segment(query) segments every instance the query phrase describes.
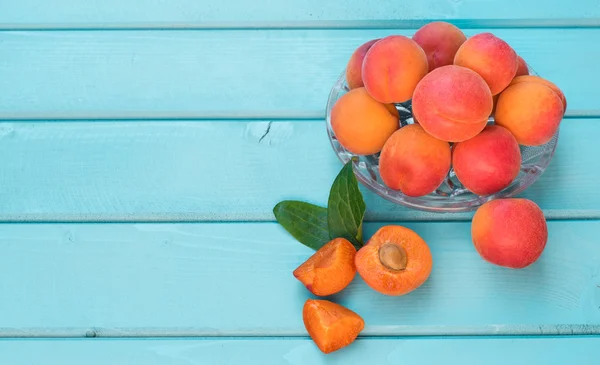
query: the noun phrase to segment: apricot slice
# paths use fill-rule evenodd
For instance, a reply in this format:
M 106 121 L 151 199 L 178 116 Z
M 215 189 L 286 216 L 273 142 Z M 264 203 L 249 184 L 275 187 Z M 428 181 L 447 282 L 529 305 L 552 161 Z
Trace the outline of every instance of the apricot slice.
M 322 352 L 326 354 L 339 350 L 351 344 L 357 337 L 364 328 L 365 322 L 358 314 L 343 306 L 330 301 L 318 299 L 308 299 L 303 306 L 303 321 L 306 329 L 313 341 Z
M 527 146 L 537 146 L 549 142 L 557 131 L 564 114 L 564 106 L 558 94 L 549 87 L 541 83 L 528 81 L 530 82 L 519 82 L 511 85 L 505 90 L 499 96 L 494 116 L 496 124 L 507 128 L 515 137 L 519 144 Z
M 362 78 L 362 66 L 364 58 L 367 52 L 373 44 L 379 40 L 379 38 L 377 39 L 371 40 L 359 46 L 352 54 L 348 62 L 346 69 L 346 79 L 349 89 L 353 89 L 364 86 Z
M 432 192 L 442 184 L 451 167 L 451 152 L 449 143 L 438 139 L 430 135 L 419 124 L 412 124 L 397 130 L 387 141 L 382 149 L 379 161 L 380 176 L 385 184 L 392 189 L 399 190 L 406 195 L 414 197 L 426 195 Z
M 517 54 L 509 44 L 500 38 L 489 32 L 485 32 L 474 35 L 466 40 L 457 51 L 454 62 L 455 65 L 466 67 L 473 70 L 482 76 L 489 86 L 493 96 L 498 94 L 507 87 L 515 76 L 518 68 L 518 63 Z
M 485 203 L 478 208 L 473 217 L 471 227 L 472 240 L 477 252 L 485 261 L 499 266 L 517 269 L 527 267 L 539 259 L 546 246 L 548 238 L 547 224 L 542 210 L 533 201 L 522 198 L 507 198 L 492 200 Z
M 430 71 L 442 66 L 453 64 L 456 53 L 459 48 L 467 39 L 464 33 L 457 27 L 450 23 L 442 21 L 436 21 L 428 23 L 417 30 L 412 38 L 418 44 L 422 47 L 426 54 Z
M 399 114 L 393 105 L 380 103 L 371 96 L 363 86 L 352 90 L 338 98 L 331 111 L 331 127 L 339 143 L 352 153 L 360 155 L 368 155 L 380 152 L 384 144 L 391 134 L 399 128 Z
M 355 257 L 357 271 L 369 287 L 380 293 L 391 296 L 397 296 L 404 295 L 418 288 L 428 279 L 432 269 L 432 258 L 430 250 L 425 241 L 415 232 L 408 228 L 396 225 L 388 225 L 379 229 L 357 253 Z
M 294 277 L 304 284 L 307 289 L 312 293 L 319 296 L 328 296 L 340 292 L 350 284 L 355 276 L 356 270 L 354 258 L 357 251 L 353 245 L 347 240 L 343 238 L 335 238 L 316 251 L 313 255 L 293 271 Z
M 497 125 L 489 125 L 478 135 L 466 141 L 460 142 L 454 146 L 452 154 L 452 164 L 457 177 L 466 188 L 477 195 L 489 195 L 500 191 L 510 185 L 519 173 L 521 165 L 521 155 L 518 143 L 513 135 L 506 129 Z
M 417 84 L 428 72 L 428 63 L 426 55 L 422 48 L 409 37 L 398 35 L 392 35 L 381 39 L 371 46 L 363 60 L 362 77 L 366 89 L 373 98 L 382 103 L 401 103 L 410 99 Z

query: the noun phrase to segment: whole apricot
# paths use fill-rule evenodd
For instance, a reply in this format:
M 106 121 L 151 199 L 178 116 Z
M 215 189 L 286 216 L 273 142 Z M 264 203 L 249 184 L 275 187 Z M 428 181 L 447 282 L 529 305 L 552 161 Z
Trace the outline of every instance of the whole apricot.
M 362 78 L 362 66 L 364 58 L 367 52 L 373 44 L 379 40 L 379 38 L 377 39 L 371 40 L 359 46 L 352 54 L 348 62 L 346 69 L 346 79 L 349 89 L 353 89 L 364 86 Z
M 414 197 L 426 195 L 432 192 L 441 185 L 450 170 L 451 160 L 450 143 L 435 138 L 429 134 L 418 124 L 412 124 L 404 127 L 393 133 L 385 144 L 381 152 L 379 162 L 380 175 L 384 183 L 392 189 L 401 191 L 405 195 Z
M 521 75 L 523 76 L 518 76 L 514 78 L 510 85 L 512 85 L 523 82 L 537 82 L 542 84 L 552 89 L 560 98 L 563 104 L 563 115 L 566 110 L 567 104 L 566 97 L 560 88 L 555 84 L 547 79 L 534 75 Z
M 489 125 L 478 135 L 466 141 L 457 143 L 454 147 L 452 153 L 452 164 L 457 177 L 465 187 L 475 194 L 482 195 L 493 194 L 500 191 L 510 185 L 518 175 L 521 165 L 521 155 L 518 143 L 513 135 L 506 129 L 497 125 Z
M 418 84 L 414 92 L 412 102 L 412 110 L 415 118 L 422 127 L 431 135 L 441 140 L 449 142 L 459 142 L 473 137 L 483 130 L 493 109 L 493 97 L 489 88 L 484 79 L 474 71 L 465 67 L 453 65 L 438 67 L 426 75 Z
M 547 224 L 543 213 L 539 206 L 530 200 L 522 198 L 507 198 L 492 200 L 481 205 L 473 216 L 471 230 L 472 240 L 477 252 L 486 261 L 499 266 L 516 269 L 527 267 L 539 259 L 546 246 L 548 238 Z
M 354 260 L 357 251 L 349 241 L 343 238 L 335 238 L 327 243 L 317 251 L 303 263 L 293 271 L 294 277 L 304 284 L 307 289 L 312 293 L 319 296 L 328 296 L 340 292 L 350 284 L 355 277 L 356 271 Z
M 382 103 L 401 103 L 410 99 L 417 84 L 428 73 L 428 63 L 426 54 L 420 46 L 409 37 L 398 35 L 391 35 L 381 39 L 371 46 L 363 60 L 362 75 L 364 86 L 372 97 Z
M 483 77 L 490 88 L 492 95 L 498 94 L 507 87 L 515 76 L 518 68 L 518 62 L 517 55 L 513 48 L 506 42 L 488 31 L 474 35 L 466 40 L 457 51 L 454 62 L 455 65 L 466 67 L 473 70 Z
M 464 33 L 457 27 L 450 23 L 441 21 L 430 22 L 418 29 L 412 37 L 415 42 L 420 45 L 426 53 L 429 67 L 429 72 L 439 67 L 453 64 L 456 53 L 459 48 L 467 39 Z
M 352 90 L 338 98 L 331 111 L 331 127 L 337 139 L 341 145 L 351 152 L 360 155 L 366 155 L 378 153 L 392 133 L 399 128 L 399 121 L 398 112 L 392 105 L 380 103 L 369 94 L 363 86 Z
M 408 228 L 396 225 L 388 225 L 379 229 L 358 252 L 355 257 L 357 271 L 369 287 L 382 294 L 393 296 L 398 296 L 406 294 L 420 287 L 428 278 L 432 269 L 432 258 L 430 250 L 425 241 L 415 232 Z
M 528 81 L 530 82 L 519 82 L 511 85 L 500 94 L 494 115 L 495 123 L 508 129 L 515 137 L 519 144 L 527 146 L 537 146 L 549 142 L 558 129 L 564 113 L 564 106 L 559 95 L 549 87 L 541 83 Z
M 323 353 L 328 354 L 350 345 L 364 328 L 364 320 L 355 312 L 339 304 L 330 301 L 317 299 L 308 299 L 303 306 L 303 321 L 306 329 L 309 335 L 317 346 Z
M 518 66 L 517 71 L 515 77 L 526 75 L 529 75 L 529 71 L 528 67 L 526 63 L 522 57 L 517 55 L 518 62 Z

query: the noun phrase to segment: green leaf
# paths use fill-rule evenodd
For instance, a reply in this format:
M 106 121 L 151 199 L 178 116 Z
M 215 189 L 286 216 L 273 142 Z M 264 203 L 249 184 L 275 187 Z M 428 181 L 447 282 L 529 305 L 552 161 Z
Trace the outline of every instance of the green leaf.
M 342 169 L 334 181 L 331 188 L 328 203 L 327 217 L 328 219 L 328 227 L 331 239 L 339 237 L 347 238 L 357 249 L 363 246 L 362 227 L 366 206 L 358 186 L 358 182 L 354 173 L 351 159 Z
M 317 250 L 330 241 L 327 219 L 327 209 L 323 207 L 300 201 L 295 201 L 289 200 L 280 202 L 274 207 L 273 212 L 277 220 L 296 240 L 310 248 Z

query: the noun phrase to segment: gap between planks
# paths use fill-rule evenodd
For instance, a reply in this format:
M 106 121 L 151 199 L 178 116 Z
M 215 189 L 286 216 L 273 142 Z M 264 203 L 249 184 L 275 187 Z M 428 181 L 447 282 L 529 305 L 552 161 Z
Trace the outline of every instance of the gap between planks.
M 194 328 L 60 328 L 55 329 L 49 328 L 0 328 L 0 338 L 4 339 L 17 338 L 208 338 L 212 339 L 275 338 L 308 338 L 306 331 L 272 331 L 265 333 L 254 330 L 223 331 Z M 363 330 L 359 337 L 364 338 L 432 337 L 465 337 L 496 336 L 500 337 L 521 336 L 595 336 L 600 335 L 600 325 L 575 325 L 564 324 L 560 325 L 499 325 L 477 326 L 372 326 Z
M 446 21 L 464 29 L 478 29 L 487 28 L 496 29 L 519 28 L 547 28 L 551 29 L 562 28 L 600 28 L 600 18 L 574 18 L 552 19 L 446 19 L 432 18 L 430 19 L 368 20 L 310 21 L 291 21 L 281 22 L 267 21 L 245 22 L 206 22 L 201 24 L 179 23 L 86 23 L 82 24 L 54 23 L 28 24 L 8 23 L 0 24 L 0 31 L 102 31 L 111 30 L 115 31 L 190 30 L 265 30 L 271 29 L 288 30 L 366 29 L 416 29 L 430 22 L 437 21 Z

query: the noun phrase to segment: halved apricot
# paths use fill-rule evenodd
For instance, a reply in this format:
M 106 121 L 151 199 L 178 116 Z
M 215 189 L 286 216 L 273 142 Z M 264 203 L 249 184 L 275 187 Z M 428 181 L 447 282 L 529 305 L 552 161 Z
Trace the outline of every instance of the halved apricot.
M 428 279 L 432 269 L 432 258 L 430 250 L 425 241 L 415 232 L 408 228 L 396 225 L 388 225 L 379 229 L 357 253 L 355 259 L 357 271 L 366 283 L 373 289 L 385 295 L 398 296 L 406 294 L 418 288 Z

